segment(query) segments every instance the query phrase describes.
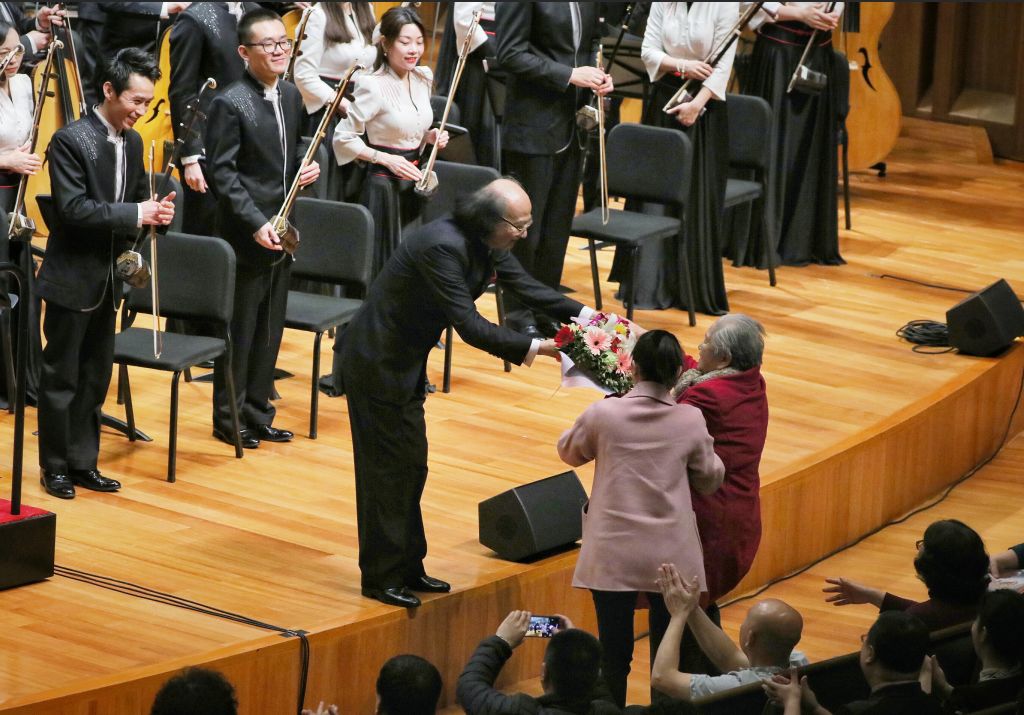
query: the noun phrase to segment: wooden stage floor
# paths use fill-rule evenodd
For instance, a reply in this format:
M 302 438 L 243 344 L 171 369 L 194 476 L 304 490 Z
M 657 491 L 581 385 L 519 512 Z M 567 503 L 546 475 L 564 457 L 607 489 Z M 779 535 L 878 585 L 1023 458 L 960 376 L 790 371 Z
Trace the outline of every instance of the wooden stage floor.
M 307 440 L 311 336 L 287 332 L 279 365 L 297 376 L 281 383 L 276 424 L 298 433 L 293 444 L 264 445 L 241 460 L 210 436 L 210 384 L 182 385 L 177 484 L 165 483 L 169 380 L 140 370 L 131 373 L 138 422 L 155 441 L 135 444 L 110 431 L 103 433 L 101 469 L 125 483 L 120 494 L 82 493 L 71 503 L 48 498 L 37 484 L 35 438 L 27 438 L 25 502 L 58 513 L 57 564 L 140 584 L 286 627 L 320 634 L 347 629 L 358 649 L 314 645 L 308 701 L 349 699 L 348 712 L 367 712 L 373 694 L 349 695 L 387 656 L 405 649 L 435 654 L 449 682 L 480 637 L 493 630 L 506 608 L 569 603 L 568 612 L 587 624 L 586 600 L 566 587 L 572 555 L 529 566 L 501 562 L 477 542 L 477 502 L 514 486 L 563 471 L 553 444 L 597 392 L 557 389 L 558 368 L 551 360 L 504 374 L 500 361 L 456 343 L 452 394 L 431 396 L 427 403 L 431 475 L 422 501 L 429 542 L 428 571 L 452 581 L 456 594 L 433 599 L 413 618 L 359 597 L 351 446 L 344 400 L 321 400 L 319 440 Z M 1003 276 L 1024 292 L 1024 168 L 979 161 L 970 130 L 909 121 L 883 180 L 868 174 L 853 176 L 854 231 L 842 231 L 843 267 L 781 268 L 778 288 L 769 288 L 766 271 L 725 268 L 731 308 L 760 318 L 770 333 L 764 366 L 772 415 L 762 469 L 767 547 L 743 587 L 751 587 L 810 560 L 925 498 L 992 449 L 1005 430 L 1024 362 L 1019 348 L 998 359 L 916 354 L 893 333 L 912 318 L 940 319 L 961 294 L 878 277 L 885 273 L 976 290 Z M 221 663 L 240 687 L 243 713 L 287 712 L 267 705 L 278 691 L 294 690 L 295 667 L 277 668 L 274 656 L 295 661 L 297 646 L 282 654 L 281 637 L 257 629 L 57 578 L 0 594 L 0 709 L 22 712 L 143 713 L 164 674 L 189 663 Z M 674 330 L 688 350 L 694 350 L 712 319 L 700 315 L 697 328 L 687 328 L 685 312 L 640 312 L 638 323 Z M 586 253 L 574 239 L 563 280 L 586 302 L 592 298 Z M 13 419 L 0 416 L 0 442 L 9 445 Z M 431 378 L 440 383 L 442 353 L 431 357 Z M 480 309 L 493 316 L 493 298 L 483 296 Z M 474 606 L 471 595 L 487 592 L 490 601 Z M 0 495 L 9 489 L 10 474 L 4 468 Z M 578 470 L 588 488 L 593 470 Z M 111 392 L 107 411 L 120 415 Z M 29 409 L 27 424 L 34 431 L 35 411 Z M 611 254 L 600 256 L 606 276 Z

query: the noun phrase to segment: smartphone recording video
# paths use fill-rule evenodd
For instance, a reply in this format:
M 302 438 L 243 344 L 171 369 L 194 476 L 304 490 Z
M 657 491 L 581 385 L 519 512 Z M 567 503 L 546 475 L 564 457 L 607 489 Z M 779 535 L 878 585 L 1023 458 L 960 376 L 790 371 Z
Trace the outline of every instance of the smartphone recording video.
M 531 616 L 527 630 L 525 634 L 528 637 L 550 638 L 560 629 L 560 619 L 556 616 Z

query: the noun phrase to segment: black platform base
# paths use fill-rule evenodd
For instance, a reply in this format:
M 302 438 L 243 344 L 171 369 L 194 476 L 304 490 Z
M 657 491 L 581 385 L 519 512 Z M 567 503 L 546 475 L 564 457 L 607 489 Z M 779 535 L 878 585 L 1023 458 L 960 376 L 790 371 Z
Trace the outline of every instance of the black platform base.
M 47 579 L 54 574 L 56 515 L 38 508 L 22 506 L 20 515 L 12 516 L 10 512 L 11 504 L 6 500 L 0 500 L 0 590 L 7 589 Z

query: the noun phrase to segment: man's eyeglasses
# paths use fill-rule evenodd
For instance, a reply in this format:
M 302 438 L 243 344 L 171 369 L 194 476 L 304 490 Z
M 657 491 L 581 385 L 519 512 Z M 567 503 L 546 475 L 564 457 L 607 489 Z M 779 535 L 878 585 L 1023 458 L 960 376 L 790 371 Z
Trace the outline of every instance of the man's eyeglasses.
M 522 226 L 520 226 L 510 221 L 506 218 L 502 216 L 501 219 L 503 221 L 511 227 L 518 233 L 526 233 L 532 225 L 532 222 L 526 224 Z
M 290 52 L 294 45 L 294 41 L 291 39 L 287 39 L 275 41 L 269 39 L 256 43 L 244 43 L 246 47 L 261 47 L 265 53 L 270 54 L 274 52 L 275 50 L 280 49 L 286 52 Z

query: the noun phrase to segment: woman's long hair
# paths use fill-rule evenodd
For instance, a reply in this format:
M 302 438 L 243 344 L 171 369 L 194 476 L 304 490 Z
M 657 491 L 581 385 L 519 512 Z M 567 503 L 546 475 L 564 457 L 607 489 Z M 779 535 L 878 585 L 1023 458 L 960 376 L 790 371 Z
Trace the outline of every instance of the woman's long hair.
M 326 22 L 324 32 L 324 44 L 347 44 L 355 39 L 352 35 L 343 10 L 344 2 L 324 2 L 320 4 L 324 10 L 326 17 Z M 372 40 L 372 34 L 376 23 L 369 1 L 351 2 L 357 27 L 366 44 L 370 44 Z
M 374 70 L 378 70 L 387 63 L 384 46 L 385 42 L 394 43 L 405 26 L 411 24 L 416 25 L 425 39 L 426 35 L 424 26 L 418 14 L 413 8 L 399 6 L 390 9 L 384 13 L 380 23 L 380 39 L 377 49 L 377 56 L 374 66 Z
M 930 597 L 958 605 L 970 606 L 978 604 L 987 589 L 989 561 L 982 539 L 972 528 L 957 520 L 940 520 L 929 525 L 924 534 L 923 545 L 914 561 L 915 569 L 927 588 Z
M 631 353 L 635 369 L 639 369 L 639 375 L 643 380 L 655 382 L 671 388 L 678 378 L 683 364 L 683 351 L 676 337 L 665 330 L 650 330 L 639 337 Z

